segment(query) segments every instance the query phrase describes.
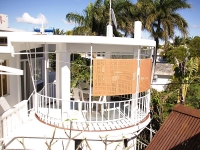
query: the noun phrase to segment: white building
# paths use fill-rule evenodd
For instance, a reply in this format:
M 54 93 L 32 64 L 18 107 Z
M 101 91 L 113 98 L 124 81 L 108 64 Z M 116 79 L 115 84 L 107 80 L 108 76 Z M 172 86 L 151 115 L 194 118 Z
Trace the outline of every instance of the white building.
M 171 64 L 167 63 L 165 59 L 163 57 L 161 53 L 165 51 L 162 49 L 158 49 L 157 56 L 157 58 L 156 63 L 157 61 L 155 68 L 154 75 L 152 83 L 152 88 L 156 89 L 158 92 L 165 91 L 169 83 L 170 85 L 171 81 L 171 80 L 174 73 L 173 66 L 173 64 Z
M 27 149 L 46 149 L 45 139 L 49 144 L 56 126 L 54 141 L 58 140 L 52 147 L 52 149 L 61 149 L 66 146 L 70 138 L 74 138 L 70 142 L 69 149 L 73 150 L 81 143 L 82 139 L 88 139 L 82 143 L 83 149 L 88 149 L 88 144 L 93 149 L 104 149 L 105 145 L 103 142 L 107 143 L 114 142 L 108 145 L 108 149 L 113 149 L 118 145 L 118 149 L 122 149 L 123 146 L 127 147 L 131 145 L 131 149 L 136 149 L 137 141 L 137 135 L 150 123 L 150 89 L 152 74 L 152 51 L 156 45 L 154 40 L 141 39 L 141 22 L 135 22 L 135 38 L 104 37 L 96 36 L 74 36 L 52 35 L 45 35 L 34 33 L 4 32 L 0 32 L 0 39 L 5 39 L 0 45 L 0 59 L 4 61 L 3 65 L 8 67 L 0 66 L 0 71 L 7 71 L 7 74 L 11 73 L 20 74 L 23 69 L 23 75 L 5 75 L 5 72 L 1 72 L 1 90 L 3 94 L 0 102 L 2 107 L 1 124 L 1 133 L 3 144 L 6 149 L 19 149 L 23 147 L 16 139 L 23 141 Z M 79 90 L 88 94 L 90 99 L 75 98 L 71 100 L 70 73 L 70 54 L 75 53 L 96 54 L 100 52 L 106 55 L 104 59 L 93 59 L 91 56 L 90 77 L 90 86 L 89 90 Z M 56 50 L 56 83 L 48 83 L 49 79 L 48 53 Z M 119 101 L 113 101 L 107 97 L 111 96 L 120 96 L 124 98 Z M 142 47 L 149 47 L 145 50 L 145 54 L 140 52 Z M 11 108 L 5 106 L 5 99 Z M 100 98 L 94 101 L 94 97 Z
M 0 32 L 25 32 L 22 30 L 16 29 L 14 28 L 10 28 L 8 24 L 8 16 L 4 14 L 0 14 Z
M 165 90 L 167 88 L 168 84 L 172 83 L 171 82 L 172 77 L 174 73 L 173 68 L 173 64 L 165 63 L 157 63 L 155 68 L 154 77 L 152 83 L 152 88 L 153 88 L 160 92 Z

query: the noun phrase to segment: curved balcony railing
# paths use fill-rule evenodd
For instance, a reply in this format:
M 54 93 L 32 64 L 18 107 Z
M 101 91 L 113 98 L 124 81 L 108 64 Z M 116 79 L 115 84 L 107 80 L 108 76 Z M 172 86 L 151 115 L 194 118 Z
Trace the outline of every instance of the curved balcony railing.
M 139 123 L 145 119 L 149 115 L 150 99 L 149 90 L 142 96 L 136 99 L 132 99 L 132 98 L 124 100 L 116 101 L 112 101 L 112 99 L 109 101 L 101 102 L 97 100 L 88 101 L 84 101 L 66 100 L 55 98 L 55 88 L 56 88 L 55 84 L 48 84 L 46 92 L 49 94 L 45 94 L 45 87 L 36 95 L 37 105 L 36 113 L 39 118 L 46 123 L 60 127 L 71 128 L 68 120 L 72 119 L 74 124 L 72 129 L 82 129 L 88 125 L 89 125 L 90 129 L 88 130 L 102 130 L 101 127 L 97 129 L 97 126 L 104 126 L 104 124 L 109 124 L 110 129 L 114 128 L 117 129 L 135 125 Z M 62 110 L 62 106 L 64 104 L 70 108 L 66 111 Z M 107 127 L 102 127 L 105 128 Z

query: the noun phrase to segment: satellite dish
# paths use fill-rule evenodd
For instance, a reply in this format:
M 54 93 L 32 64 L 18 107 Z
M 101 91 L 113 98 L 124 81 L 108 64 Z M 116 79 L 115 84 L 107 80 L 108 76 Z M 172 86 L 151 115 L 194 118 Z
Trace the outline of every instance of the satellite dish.
M 113 9 L 111 9 L 111 13 L 113 24 L 114 24 L 116 29 L 117 29 L 117 24 L 115 14 Z

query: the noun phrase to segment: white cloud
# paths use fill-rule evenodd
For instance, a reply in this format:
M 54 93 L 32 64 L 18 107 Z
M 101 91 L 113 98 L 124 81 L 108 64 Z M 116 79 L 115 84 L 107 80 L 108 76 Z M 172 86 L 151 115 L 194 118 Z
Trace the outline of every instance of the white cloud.
M 43 14 L 40 13 L 37 17 L 38 18 L 35 18 L 31 16 L 27 13 L 25 13 L 21 16 L 23 17 L 18 17 L 16 18 L 17 22 L 23 22 L 33 24 L 38 24 L 39 25 L 40 23 L 40 26 L 43 22 L 43 24 L 47 24 L 48 22 L 46 18 Z
M 192 28 L 200 28 L 200 26 L 194 25 L 189 26 Z
M 63 24 L 75 24 L 75 22 L 68 22 L 67 20 L 63 19 L 61 20 L 65 23 Z

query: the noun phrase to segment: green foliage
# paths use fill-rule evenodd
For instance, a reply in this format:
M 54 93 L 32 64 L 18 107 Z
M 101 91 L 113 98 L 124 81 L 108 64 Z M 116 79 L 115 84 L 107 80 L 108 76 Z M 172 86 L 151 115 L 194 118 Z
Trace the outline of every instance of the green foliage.
M 184 45 L 184 38 L 179 36 L 175 36 L 173 44 L 174 47 L 178 47 L 182 45 Z
M 179 62 L 175 57 L 176 63 L 175 67 L 176 66 L 174 70 L 175 71 L 174 76 L 175 79 L 181 83 L 180 89 L 181 99 L 181 103 L 185 103 L 186 99 L 187 92 L 188 88 L 193 81 L 197 78 L 199 78 L 197 74 L 198 71 L 199 61 L 197 57 L 191 57 L 188 61 L 188 57 L 186 56 L 182 62 Z
M 175 64 L 174 67 L 174 76 L 173 76 L 171 84 L 168 85 L 167 90 L 168 93 L 175 90 L 179 90 L 179 97 L 181 98 L 185 97 L 186 101 L 185 102 L 186 105 L 195 108 L 200 109 L 200 99 L 199 101 L 200 93 L 200 86 L 197 79 L 198 79 L 200 74 L 199 65 L 199 59 L 196 57 L 199 56 L 200 41 L 200 37 L 196 37 L 194 38 L 186 38 L 184 41 L 185 46 L 171 47 L 166 51 L 165 50 L 165 55 L 167 58 L 168 62 Z M 175 96 L 176 97 L 171 97 L 178 101 L 177 97 Z M 169 98 L 165 101 L 167 102 Z
M 158 49 L 161 49 L 163 46 L 162 45 L 158 45 Z
M 64 30 L 60 30 L 59 28 L 53 30 L 53 35 L 65 35 L 65 34 Z
M 173 63 L 173 64 L 175 63 L 174 58 L 175 57 L 180 61 L 181 61 L 187 56 L 189 57 L 187 58 L 196 57 L 200 57 L 200 37 L 197 36 L 193 38 L 186 38 L 184 41 L 184 39 L 179 37 L 175 37 L 175 39 L 180 40 L 181 38 L 181 43 L 182 43 L 186 44 L 183 46 L 178 44 L 178 42 L 174 43 L 174 45 L 175 47 L 170 46 L 166 52 L 165 50 L 165 55 L 167 59 L 167 60 L 169 63 Z
M 177 47 L 169 49 L 165 52 L 166 60 L 170 63 L 175 64 L 176 63 L 174 58 L 176 57 L 179 61 L 182 61 L 187 55 L 188 48 L 187 50 L 187 48 L 183 46 L 178 46 L 180 47 Z
M 152 122 L 152 127 L 154 130 L 158 130 L 164 121 L 168 116 L 172 109 L 175 103 L 176 103 L 173 98 L 175 97 L 173 96 L 177 94 L 175 93 L 168 95 L 168 92 L 159 92 L 154 89 L 151 89 L 151 104 L 152 106 L 151 111 L 152 115 L 152 119 L 151 124 Z M 167 99 L 166 97 L 167 95 Z
M 152 119 L 148 127 L 148 128 L 152 128 L 154 131 L 158 131 L 161 126 L 172 110 L 172 109 L 176 103 L 176 100 L 177 94 L 176 90 L 172 89 L 171 88 L 171 91 L 162 92 L 159 92 L 154 89 L 151 89 L 151 117 Z M 150 132 L 148 129 L 144 129 L 140 134 L 138 137 L 138 138 L 144 142 L 149 143 L 150 141 Z
M 195 52 L 193 56 L 197 56 L 200 57 L 200 37 L 199 36 L 195 36 L 193 39 L 189 40 L 188 45 L 188 47 L 192 50 L 190 51 L 194 51 Z
M 196 109 L 200 109 L 200 83 L 197 79 L 194 83 L 195 84 L 191 84 L 189 87 L 186 99 L 187 99 L 186 104 L 188 106 Z
M 154 89 L 151 89 L 151 110 L 152 118 L 151 125 L 152 123 L 152 128 L 157 131 L 158 130 L 169 115 L 171 112 L 175 104 L 177 104 L 178 95 L 179 89 L 178 91 L 175 85 L 175 88 L 172 84 L 171 88 L 169 85 L 168 88 L 165 90 L 167 91 L 159 92 Z
M 70 68 L 71 72 L 71 86 L 72 88 L 77 86 L 79 82 L 83 82 L 84 81 L 89 82 L 90 76 L 90 60 L 86 58 L 81 57 L 81 55 L 79 54 L 72 54 L 71 57 L 71 64 Z

